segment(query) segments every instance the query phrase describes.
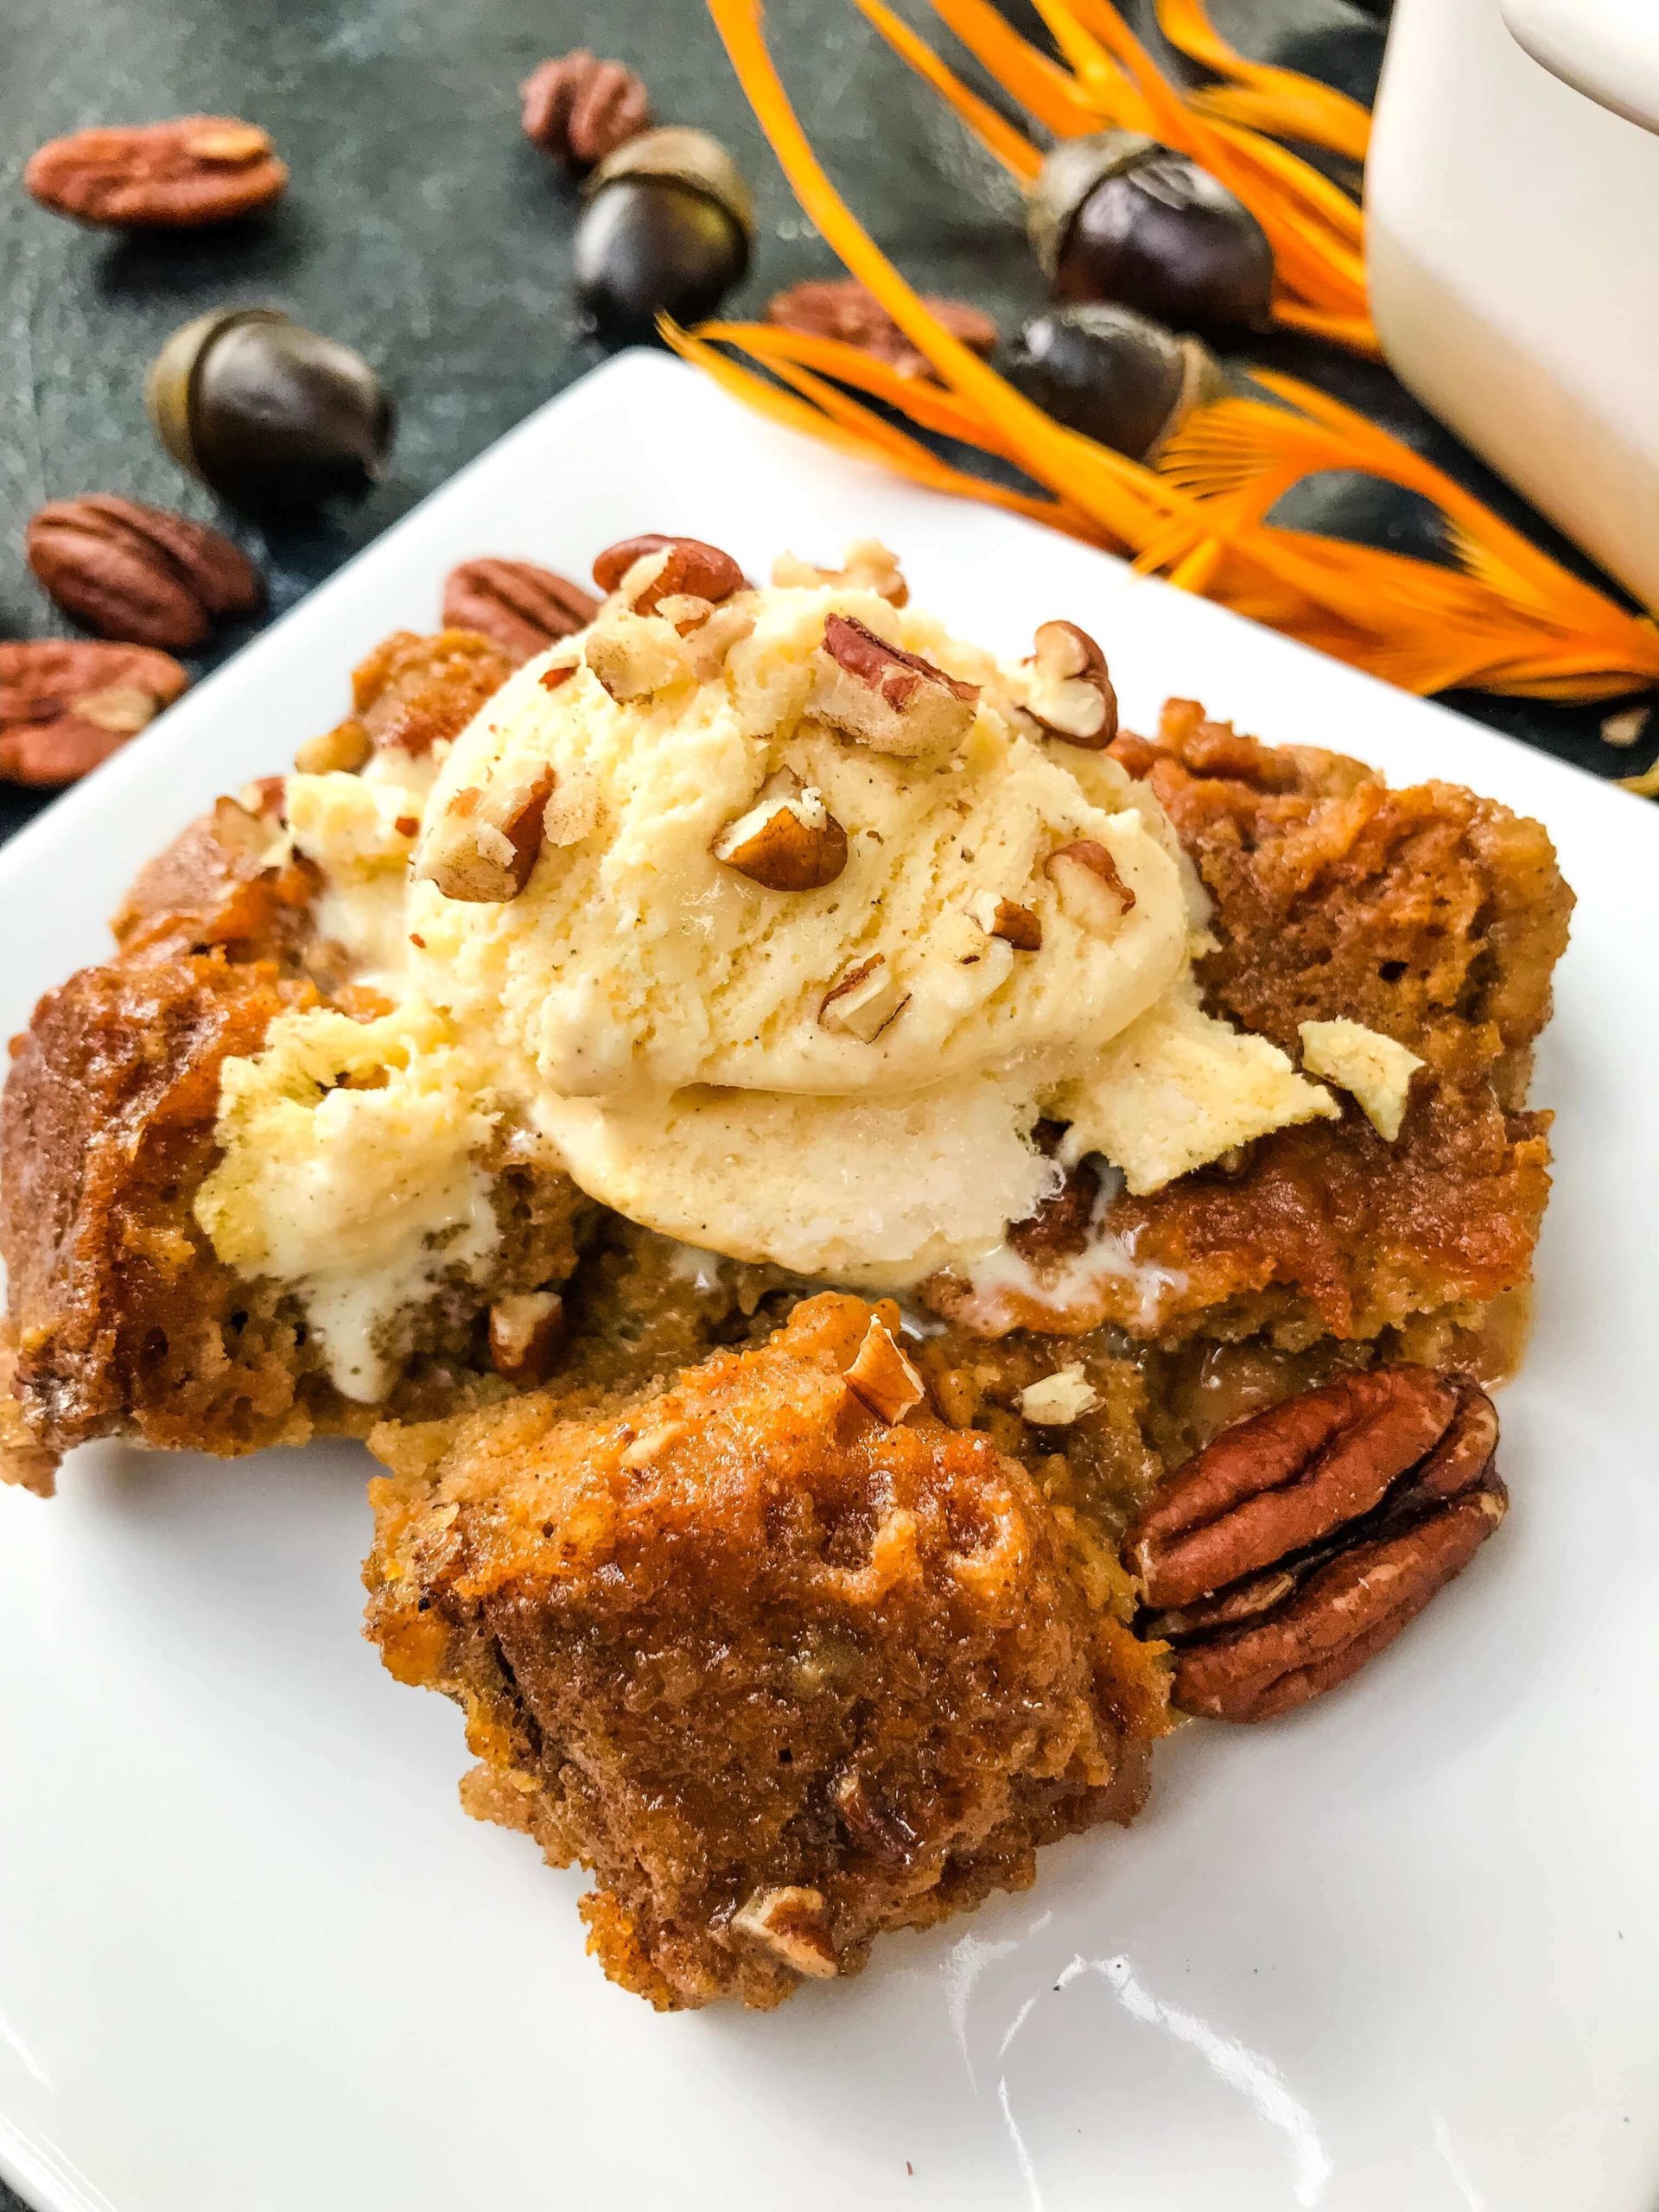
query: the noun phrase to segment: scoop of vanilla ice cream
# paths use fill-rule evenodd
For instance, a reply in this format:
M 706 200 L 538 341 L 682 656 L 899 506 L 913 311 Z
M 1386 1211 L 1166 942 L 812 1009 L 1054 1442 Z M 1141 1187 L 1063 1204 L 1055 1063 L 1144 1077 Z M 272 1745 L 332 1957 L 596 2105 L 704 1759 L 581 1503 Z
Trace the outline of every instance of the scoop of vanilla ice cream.
M 481 1074 L 442 1016 L 414 1001 L 367 1022 L 326 1007 L 282 1014 L 272 1024 L 260 1054 L 226 1060 L 216 1132 L 224 1156 L 199 1191 L 194 1211 L 221 1258 L 246 1276 L 274 1275 L 292 1284 L 342 1395 L 366 1402 L 382 1395 L 409 1348 L 399 1334 L 411 1313 L 450 1271 L 474 1277 L 486 1268 L 499 1238 L 489 1182 L 476 1157 L 490 1141 L 495 1122 Z
M 466 1166 L 498 1123 L 539 1138 L 592 1198 L 687 1243 L 841 1282 L 887 1290 L 983 1258 L 1057 1186 L 1061 1171 L 1034 1140 L 1039 1117 L 1071 1122 L 1067 1154 L 1101 1150 L 1144 1191 L 1277 1127 L 1337 1109 L 1277 1049 L 1204 1013 L 1190 964 L 1207 918 L 1205 896 L 1155 797 L 1107 756 L 1048 738 L 1023 707 L 1023 676 L 855 582 L 804 580 L 654 611 L 613 594 L 589 629 L 523 667 L 417 780 L 395 763 L 289 783 L 293 838 L 322 871 L 327 929 L 412 1027 L 432 1024 L 406 1189 L 367 1175 L 381 1315 L 435 1266 L 468 1264 L 477 1192 Z M 226 1066 L 219 1135 L 226 1154 L 204 1220 L 226 1256 L 305 1277 L 318 1311 L 337 1287 L 320 1245 L 364 1256 L 363 1230 L 328 1214 L 350 1186 L 353 1128 L 376 1163 L 414 1101 L 397 1073 L 377 1109 L 295 1100 L 295 1061 L 322 1014 L 289 1016 L 278 1049 Z M 893 721 L 853 728 L 825 633 L 838 618 L 858 627 L 869 652 L 918 656 L 957 702 L 894 751 Z M 784 806 L 812 849 L 785 887 L 750 850 Z M 283 1191 L 249 1154 L 276 1130 L 305 1217 L 284 1224 Z
M 997 695 L 995 666 L 923 617 L 856 590 L 773 589 L 755 595 L 754 627 L 709 682 L 673 683 L 638 700 L 613 701 L 588 666 L 550 692 L 543 661 L 522 670 L 455 744 L 432 797 L 437 810 L 461 791 L 543 770 L 581 792 L 590 833 L 541 859 L 524 892 L 501 904 L 464 903 L 417 881 L 410 894 L 410 928 L 424 943 L 410 969 L 416 987 L 448 1006 L 462 1026 L 486 1025 L 542 1093 L 643 1103 L 694 1084 L 840 1096 L 901 1093 L 1114 1034 L 1152 1003 L 1183 967 L 1186 929 L 1179 870 L 1138 810 L 1107 788 L 1090 797 L 1056 753 L 1021 732 Z M 849 740 L 806 710 L 828 614 L 849 613 L 891 641 L 985 689 L 960 748 L 937 758 L 893 759 Z M 781 772 L 817 795 L 848 839 L 845 868 L 816 892 L 767 890 L 715 856 L 717 842 Z M 1106 847 L 1133 900 L 1103 936 L 1071 918 L 1044 866 L 1055 849 L 1082 838 Z M 825 998 L 849 969 L 878 956 L 904 1008 L 869 1042 L 819 1019 Z M 1041 949 L 1020 953 L 978 916 L 1006 898 L 1038 918 Z
M 549 1101 L 542 1120 L 575 1182 L 618 1211 L 694 1246 L 771 1262 L 806 1277 L 894 1288 L 998 1246 L 1009 1222 L 1023 1219 L 1060 1185 L 1064 1171 L 1029 1141 L 1038 1111 L 1027 1085 L 973 1076 L 906 1094 L 828 1101 L 800 1094 L 689 1088 L 635 1111 L 607 1109 L 590 1100 Z

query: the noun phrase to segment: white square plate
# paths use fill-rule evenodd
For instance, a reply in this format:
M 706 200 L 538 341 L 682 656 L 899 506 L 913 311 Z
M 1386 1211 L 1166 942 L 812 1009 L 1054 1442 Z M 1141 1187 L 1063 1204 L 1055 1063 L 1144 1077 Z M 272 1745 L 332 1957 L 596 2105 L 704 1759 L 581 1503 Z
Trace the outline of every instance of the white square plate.
M 454 1708 L 395 1685 L 359 1633 L 365 1456 L 344 1446 L 221 1465 L 100 1446 L 75 1455 L 55 1503 L 0 1494 L 0 2163 L 48 2212 L 544 2212 L 554 2205 L 823 2212 L 884 2205 L 1146 2212 L 1650 2212 L 1659 2184 L 1659 1522 L 1650 1379 L 1659 1337 L 1655 948 L 1659 945 L 1659 836 L 1640 802 L 1019 520 L 917 493 L 757 423 L 679 365 L 638 354 L 606 368 L 529 420 L 0 853 L 0 1023 L 22 1027 L 35 995 L 104 946 L 104 920 L 136 866 L 217 792 L 288 763 L 296 742 L 338 717 L 351 664 L 387 630 L 434 620 L 442 575 L 463 556 L 523 555 L 581 574 L 596 547 L 646 527 L 709 536 L 759 574 L 783 545 L 818 558 L 873 531 L 902 551 L 916 595 L 968 634 L 1020 652 L 1039 619 L 1072 615 L 1103 639 L 1130 726 L 1147 726 L 1166 691 L 1193 695 L 1266 737 L 1348 748 L 1402 781 L 1445 775 L 1544 818 L 1581 899 L 1535 1089 L 1557 1112 L 1558 1180 L 1540 1258 L 1536 1342 L 1503 1408 L 1513 1512 L 1501 1537 L 1393 1652 L 1327 1703 L 1254 1731 L 1195 1725 L 1164 1748 L 1144 1819 L 1051 1849 L 1034 1889 L 928 1936 L 887 1940 L 863 1978 L 804 1993 L 777 2014 L 657 2017 L 583 1958 L 576 1876 L 548 1872 L 527 1841 L 467 1821 L 454 1801 L 465 1756 Z

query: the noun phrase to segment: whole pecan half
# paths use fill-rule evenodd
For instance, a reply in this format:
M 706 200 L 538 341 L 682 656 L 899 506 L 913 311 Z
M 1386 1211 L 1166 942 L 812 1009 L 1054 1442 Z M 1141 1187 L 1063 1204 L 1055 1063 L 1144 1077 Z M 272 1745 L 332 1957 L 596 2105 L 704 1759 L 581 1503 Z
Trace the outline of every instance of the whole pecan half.
M 693 538 L 645 533 L 607 546 L 594 558 L 592 571 L 595 583 L 607 594 L 617 590 L 637 563 L 663 556 L 662 563 L 632 595 L 632 612 L 649 615 L 664 598 L 695 597 L 717 604 L 745 587 L 746 579 L 735 559 L 721 549 Z
M 651 103 L 642 79 L 619 61 L 600 59 L 580 48 L 563 56 L 543 60 L 520 87 L 522 126 L 526 137 L 575 173 L 586 172 L 647 128 L 652 121 Z
M 250 613 L 263 601 L 263 586 L 257 572 L 238 547 L 219 531 L 174 513 L 106 493 L 54 501 L 38 512 L 29 524 L 25 541 L 28 563 L 48 593 L 71 615 L 101 635 L 125 642 L 187 651 L 206 639 L 213 621 Z
M 830 338 L 855 346 L 909 377 L 927 378 L 934 374 L 930 364 L 866 287 L 854 279 L 805 281 L 774 296 L 766 308 L 768 321 L 809 336 Z M 995 321 L 970 303 L 927 294 L 924 302 L 952 336 L 977 353 L 987 357 L 994 351 L 999 334 Z
M 599 601 L 581 585 L 528 562 L 482 556 L 460 564 L 449 573 L 443 591 L 442 618 L 447 628 L 469 630 L 490 638 L 517 661 L 527 660 L 556 641 L 584 628 L 597 611 Z
M 86 223 L 124 227 L 198 227 L 244 216 L 277 198 L 288 184 L 289 168 L 275 154 L 269 135 L 259 126 L 231 118 L 193 116 L 145 125 L 87 129 L 48 143 L 32 156 L 24 172 L 25 186 L 40 205 Z
M 1498 1424 L 1491 1400 L 1471 1382 L 1401 1366 L 1356 1375 L 1284 1402 L 1230 1427 L 1180 1469 L 1126 1535 L 1125 1560 L 1140 1578 L 1148 1609 L 1138 1625 L 1175 1647 L 1173 1701 L 1185 1711 L 1241 1721 L 1269 1719 L 1335 1687 L 1388 1643 L 1467 1562 L 1504 1515 L 1508 1495 L 1493 1465 Z
M 0 779 L 41 787 L 56 787 L 73 782 L 118 748 L 183 691 L 189 680 L 186 669 L 165 653 L 134 645 L 49 640 L 0 643 Z

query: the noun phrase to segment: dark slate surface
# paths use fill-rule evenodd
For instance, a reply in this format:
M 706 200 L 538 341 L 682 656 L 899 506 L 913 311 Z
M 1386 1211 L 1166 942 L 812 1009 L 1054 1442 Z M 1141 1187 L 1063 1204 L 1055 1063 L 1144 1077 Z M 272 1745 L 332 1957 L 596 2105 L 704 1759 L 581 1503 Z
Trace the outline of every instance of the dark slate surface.
M 518 134 L 515 86 L 541 56 L 588 41 L 644 71 L 662 119 L 701 123 L 725 137 L 755 183 L 762 231 L 756 269 L 737 305 L 758 308 L 772 289 L 834 265 L 799 216 L 754 128 L 697 0 L 7 0 L 0 95 L 0 635 L 50 635 L 65 630 L 28 575 L 19 550 L 26 518 L 47 498 L 108 489 L 226 521 L 152 442 L 141 400 L 143 368 L 170 329 L 207 308 L 232 302 L 273 303 L 363 349 L 397 392 L 403 420 L 392 475 L 364 505 L 275 532 L 229 524 L 270 575 L 272 612 L 280 612 L 532 408 L 601 358 L 567 296 L 572 193 Z M 1014 193 L 839 0 L 771 0 L 773 44 L 818 148 L 885 245 L 926 287 L 974 296 L 1011 328 L 1041 302 L 1039 283 L 1019 240 Z M 289 195 L 270 218 L 194 239 L 119 241 L 36 211 L 18 183 L 26 156 L 41 140 L 93 122 L 143 120 L 194 110 L 245 115 L 268 126 L 295 171 Z M 1248 48 L 1326 75 L 1363 98 L 1374 89 L 1386 6 L 1356 0 L 1217 0 L 1217 20 Z M 1448 457 L 1455 451 L 1383 372 L 1320 349 L 1274 340 L 1274 357 L 1338 388 Z M 1468 709 L 1605 773 L 1627 772 L 1631 759 L 1599 742 L 1600 713 L 1459 698 Z M 1338 485 L 1331 508 L 1410 549 L 1422 527 L 1408 506 Z M 44 802 L 0 786 L 0 836 Z
M 663 118 L 702 122 L 726 136 L 756 183 L 762 227 L 756 269 L 740 303 L 757 307 L 775 286 L 832 265 L 802 220 L 759 138 L 697 0 L 624 0 L 599 14 L 588 0 L 547 0 L 535 10 L 496 0 L 10 0 L 0 101 L 0 635 L 46 635 L 65 628 L 22 563 L 22 525 L 45 498 L 108 488 L 209 517 L 214 506 L 154 445 L 143 412 L 143 370 L 169 329 L 205 308 L 230 302 L 270 302 L 358 346 L 381 368 L 402 404 L 394 473 L 365 505 L 276 531 L 232 524 L 269 570 L 277 612 L 601 353 L 572 309 L 567 285 L 572 193 L 517 132 L 515 85 L 537 58 L 588 38 L 644 70 Z M 1040 302 L 1039 283 L 1017 238 L 1013 190 L 837 0 L 773 0 L 774 43 L 819 148 L 901 264 L 932 288 L 972 295 L 1012 326 Z M 26 156 L 41 138 L 94 121 L 143 118 L 194 110 L 248 114 L 270 127 L 296 173 L 289 197 L 270 217 L 194 239 L 112 239 L 36 211 L 17 187 Z M 1220 0 L 1218 16 L 1245 44 L 1370 94 L 1381 54 L 1380 10 L 1348 0 Z M 1598 741 L 1600 712 L 1459 699 L 1471 711 L 1611 774 L 1631 764 Z M 1273 353 L 1450 451 L 1386 374 L 1321 348 L 1274 340 Z M 1412 544 L 1421 524 L 1401 504 L 1336 486 L 1335 503 L 1395 543 Z M 0 787 L 0 836 L 45 802 Z

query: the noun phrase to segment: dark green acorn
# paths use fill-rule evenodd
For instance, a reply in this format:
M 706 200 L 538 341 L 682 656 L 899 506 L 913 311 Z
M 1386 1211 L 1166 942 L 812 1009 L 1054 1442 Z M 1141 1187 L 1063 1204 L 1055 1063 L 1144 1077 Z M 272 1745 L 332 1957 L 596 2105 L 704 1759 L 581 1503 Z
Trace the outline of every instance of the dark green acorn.
M 1224 396 L 1230 387 L 1224 372 L 1202 340 L 1181 335 L 1128 308 L 1096 303 L 1074 303 L 1046 312 L 1026 324 L 1011 352 L 1007 372 L 1016 387 L 1056 421 L 1134 459 L 1149 461 L 1192 406 Z
M 1039 262 L 1060 299 L 1125 304 L 1179 331 L 1264 329 L 1270 322 L 1274 275 L 1272 247 L 1256 219 L 1234 194 L 1188 157 L 1138 133 L 1112 130 L 1062 142 L 1046 159 L 1028 206 L 1028 230 Z
M 354 351 L 268 308 L 240 308 L 208 314 L 174 332 L 148 373 L 146 398 L 153 425 L 165 448 L 179 463 L 233 505 L 257 511 L 308 508 L 334 495 L 359 496 L 385 473 L 395 429 L 395 404 L 371 366 Z
M 648 130 L 626 143 L 595 168 L 587 185 L 588 201 L 573 238 L 573 263 L 578 297 L 607 337 L 651 336 L 659 312 L 687 323 L 708 316 L 747 271 L 754 231 L 751 194 L 730 156 L 718 142 L 701 130 L 676 127 Z

